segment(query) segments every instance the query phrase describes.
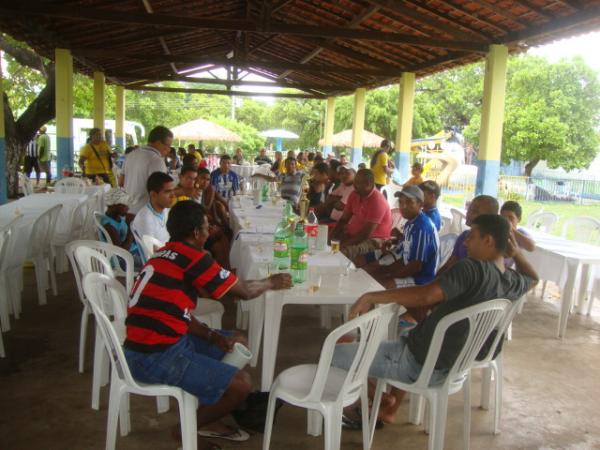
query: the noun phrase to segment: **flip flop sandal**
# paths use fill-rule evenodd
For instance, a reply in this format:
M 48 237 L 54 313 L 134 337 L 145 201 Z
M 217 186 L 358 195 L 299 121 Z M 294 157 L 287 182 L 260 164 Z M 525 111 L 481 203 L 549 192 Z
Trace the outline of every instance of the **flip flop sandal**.
M 222 439 L 239 442 L 247 441 L 251 437 L 247 432 L 239 428 L 229 432 L 217 432 L 205 430 L 198 430 L 197 434 L 201 437 L 211 438 L 216 439 Z

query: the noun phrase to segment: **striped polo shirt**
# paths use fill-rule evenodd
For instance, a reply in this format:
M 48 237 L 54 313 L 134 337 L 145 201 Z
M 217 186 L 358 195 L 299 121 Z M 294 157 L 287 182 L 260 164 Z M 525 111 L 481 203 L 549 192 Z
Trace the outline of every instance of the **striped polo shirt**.
M 163 351 L 178 341 L 186 333 L 191 322 L 191 312 L 195 309 L 199 291 L 206 292 L 213 298 L 218 299 L 228 292 L 237 282 L 237 277 L 214 261 L 209 253 L 192 247 L 182 242 L 169 242 L 148 261 L 138 276 L 130 295 L 126 324 L 127 336 L 124 346 L 130 350 L 147 353 Z

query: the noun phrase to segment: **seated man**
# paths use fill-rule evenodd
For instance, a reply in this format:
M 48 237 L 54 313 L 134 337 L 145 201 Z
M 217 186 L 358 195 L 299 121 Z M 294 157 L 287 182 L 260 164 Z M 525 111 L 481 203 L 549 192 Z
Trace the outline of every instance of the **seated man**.
M 169 241 L 169 234 L 166 227 L 167 217 L 169 213 L 169 209 L 175 201 L 175 188 L 173 179 L 167 174 L 160 172 L 153 172 L 147 180 L 147 189 L 149 196 L 149 202 L 137 213 L 132 225 L 134 229 L 140 236 L 149 235 L 163 243 Z
M 129 197 L 122 188 L 111 188 L 105 195 L 106 211 L 100 222 L 109 235 L 113 245 L 120 247 L 130 252 L 134 258 L 134 267 L 138 268 L 141 267 L 142 262 L 140 254 L 130 227 L 131 222 L 134 216 L 128 213 L 129 209 L 128 205 L 129 201 Z
M 441 191 L 440 187 L 434 180 L 428 180 L 419 185 L 419 186 L 422 191 L 424 196 L 423 207 L 423 211 L 433 223 L 437 231 L 439 232 L 442 226 L 441 216 L 438 210 L 437 205 L 438 198 L 440 197 Z
M 201 192 L 196 187 L 196 180 L 198 176 L 198 171 L 196 167 L 192 166 L 183 166 L 180 171 L 179 176 L 179 183 L 175 189 L 176 201 L 189 200 L 194 200 L 199 202 L 201 198 Z
M 410 186 L 403 189 L 395 195 L 399 197 L 399 204 L 402 215 L 408 221 L 404 227 L 404 239 L 391 254 L 392 259 L 386 263 L 382 260 L 373 262 L 363 268 L 385 287 L 390 289 L 397 287 L 426 284 L 432 281 L 435 277 L 439 259 L 439 239 L 437 231 L 429 218 L 421 211 L 423 203 L 423 192 L 416 186 Z
M 329 166 L 325 163 L 319 163 L 312 168 L 310 174 L 309 191 L 308 193 L 309 207 L 316 208 L 320 205 L 324 204 L 327 196 L 326 189 L 329 181 L 328 174 Z
M 500 214 L 507 219 L 515 236 L 517 243 L 521 248 L 530 252 L 535 251 L 535 242 L 527 232 L 522 228 L 518 227 L 519 222 L 521 221 L 522 213 L 522 209 L 519 203 L 515 201 L 505 201 L 500 210 Z M 505 263 L 506 267 L 513 267 L 514 261 L 510 258 L 505 258 Z
M 190 200 L 177 203 L 170 212 L 166 227 L 172 239 L 152 257 L 140 273 L 131 294 L 126 322 L 127 336 L 124 345 L 125 355 L 134 378 L 142 383 L 175 385 L 199 398 L 197 417 L 199 435 L 239 441 L 247 440 L 250 436 L 245 431 L 228 427 L 219 420 L 241 405 L 252 388 L 249 374 L 245 371 L 221 362 L 224 354 L 231 351 L 234 343 L 240 339 L 234 333 L 211 329 L 194 318 L 193 314 L 198 296 L 208 295 L 217 300 L 229 293 L 244 300 L 256 298 L 269 289 L 286 289 L 292 286 L 289 274 L 277 274 L 260 281 L 244 281 L 237 279 L 235 275 L 219 266 L 203 248 L 208 235 L 208 223 L 202 206 Z M 203 448 L 219 448 L 212 445 Z
M 340 249 L 348 258 L 352 260 L 371 251 L 381 248 L 382 243 L 390 237 L 391 227 L 391 212 L 387 201 L 375 187 L 374 178 L 372 172 L 366 168 L 358 171 L 354 179 L 354 185 L 355 191 L 351 193 L 343 213 L 332 233 L 332 238 L 340 240 Z
M 281 174 L 277 177 L 274 177 L 257 173 L 252 175 L 252 177 L 256 177 L 264 179 L 270 182 L 280 181 L 281 185 L 281 198 L 291 201 L 295 207 L 298 205 L 302 189 L 302 180 L 305 173 L 297 171 L 296 160 L 293 158 L 288 157 L 285 161 L 285 173 Z
M 354 185 L 355 169 L 349 164 L 343 166 L 339 165 L 337 166 L 337 175 L 341 182 L 338 186 L 329 193 L 324 204 L 317 208 L 317 214 L 320 219 L 323 218 L 330 221 L 336 222 L 340 219 L 342 215 L 351 193 L 354 192 Z
M 221 156 L 220 163 L 220 167 L 214 170 L 211 174 L 211 183 L 217 192 L 224 198 L 228 200 L 240 190 L 239 178 L 235 172 L 231 171 L 231 166 L 232 160 L 230 156 L 225 154 Z
M 267 164 L 272 165 L 273 163 L 271 159 L 267 156 L 265 148 L 261 148 L 259 155 L 254 159 L 255 164 L 260 164 L 258 165 Z
M 485 214 L 498 214 L 499 206 L 497 199 L 488 195 L 479 195 L 472 200 L 467 210 L 466 217 L 466 225 L 471 227 L 471 223 L 480 215 Z M 467 250 L 465 246 L 465 240 L 467 239 L 470 230 L 466 230 L 458 236 L 451 256 L 447 262 L 440 268 L 439 273 L 441 273 L 453 266 L 458 261 L 467 257 Z
M 428 306 L 433 308 L 432 313 L 405 335 L 401 335 L 398 340 L 382 342 L 370 369 L 369 376 L 393 379 L 408 383 L 416 381 L 424 364 L 435 329 L 442 318 L 456 311 L 493 299 L 504 298 L 515 301 L 536 285 L 538 278 L 537 273 L 522 254 L 506 219 L 498 215 L 485 214 L 473 220 L 471 231 L 465 243 L 469 255 L 430 283 L 425 285 L 368 293 L 360 297 L 352 307 L 350 317 L 355 317 L 368 311 L 376 304 L 393 302 L 408 308 Z M 468 331 L 468 324 L 460 323 L 453 326 L 453 332 L 447 334 L 440 350 L 440 355 L 431 379 L 431 384 L 438 384 L 443 382 L 449 370 L 455 362 Z M 404 395 L 403 391 L 393 389 L 391 395 L 382 403 L 379 418 L 387 422 L 393 422 Z M 332 362 L 333 366 L 348 369 L 358 344 L 337 344 Z M 514 257 L 516 270 L 506 269 L 503 260 L 505 255 Z

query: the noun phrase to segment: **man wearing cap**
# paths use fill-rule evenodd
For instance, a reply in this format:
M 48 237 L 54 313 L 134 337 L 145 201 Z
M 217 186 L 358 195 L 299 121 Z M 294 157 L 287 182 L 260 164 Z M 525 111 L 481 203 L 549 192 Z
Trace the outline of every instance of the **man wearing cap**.
M 416 186 L 410 186 L 395 194 L 399 199 L 399 204 L 402 215 L 408 221 L 404 228 L 404 239 L 392 253 L 392 261 L 378 263 L 371 263 L 364 268 L 383 285 L 387 288 L 392 288 L 426 284 L 434 280 L 439 260 L 439 236 L 433 223 L 422 211 L 424 196 L 420 188 Z
M 113 245 L 115 245 L 128 251 L 134 256 L 134 266 L 141 267 L 141 258 L 130 227 L 133 216 L 129 214 L 129 197 L 123 189 L 119 188 L 111 188 L 105 195 L 105 202 L 107 206 L 106 212 L 100 221 L 101 224 L 109 235 Z
M 355 191 L 350 194 L 343 213 L 332 233 L 332 238 L 340 240 L 341 250 L 349 259 L 353 260 L 374 250 L 381 248 L 382 244 L 390 237 L 391 227 L 391 212 L 387 201 L 375 187 L 373 173 L 367 169 L 357 171 L 354 181 L 354 187 Z
M 423 212 L 428 216 L 435 226 L 437 231 L 440 231 L 442 224 L 441 216 L 437 208 L 437 201 L 441 193 L 440 187 L 434 180 L 427 180 L 419 186 L 423 193 L 424 197 L 423 208 Z

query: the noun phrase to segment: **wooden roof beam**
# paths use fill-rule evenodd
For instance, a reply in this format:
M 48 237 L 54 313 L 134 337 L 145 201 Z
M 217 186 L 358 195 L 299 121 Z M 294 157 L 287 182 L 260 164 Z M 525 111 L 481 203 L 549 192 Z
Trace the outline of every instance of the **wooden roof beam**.
M 131 87 L 127 86 L 125 88 L 129 90 L 139 91 L 158 92 L 188 93 L 191 94 L 204 94 L 234 96 L 250 97 L 261 96 L 267 96 L 281 98 L 297 98 L 318 99 L 322 99 L 328 96 L 323 94 L 295 93 L 264 93 L 241 91 L 226 90 L 204 89 L 174 88 L 166 87 L 135 86 Z
M 250 32 L 313 36 L 329 38 L 352 39 L 387 42 L 433 48 L 440 48 L 459 51 L 485 53 L 488 46 L 472 41 L 457 41 L 434 39 L 405 34 L 364 30 L 352 30 L 341 28 L 302 25 L 280 22 L 270 21 L 267 29 L 261 28 L 259 24 L 247 20 L 225 19 L 215 19 L 187 17 L 158 14 L 153 15 L 133 13 L 120 14 L 114 10 L 86 8 L 76 10 L 57 7 L 39 6 L 35 8 L 30 8 L 20 5 L 1 5 L 0 10 L 0 15 L 11 16 L 17 15 L 55 17 L 98 22 L 135 24 L 187 28 L 210 29 L 229 31 L 243 31 Z

